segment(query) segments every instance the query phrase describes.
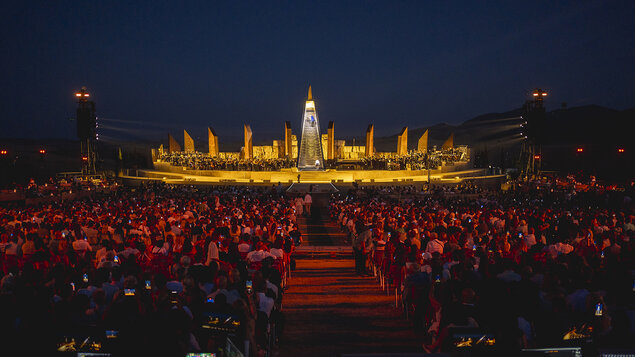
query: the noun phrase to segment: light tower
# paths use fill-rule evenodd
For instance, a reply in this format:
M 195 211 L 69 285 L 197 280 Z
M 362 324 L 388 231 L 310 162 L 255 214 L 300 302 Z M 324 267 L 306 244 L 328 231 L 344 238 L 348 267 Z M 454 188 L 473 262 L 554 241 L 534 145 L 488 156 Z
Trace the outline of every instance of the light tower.
M 522 124 L 523 130 L 521 134 L 523 141 L 521 153 L 522 174 L 528 177 L 540 171 L 542 161 L 541 146 L 544 140 L 544 129 L 546 117 L 546 112 L 543 102 L 548 93 L 540 88 L 536 88 L 532 94 L 532 100 L 527 100 L 523 107 L 523 115 L 524 123 Z
M 80 140 L 82 168 L 82 175 L 92 175 L 96 173 L 96 167 L 95 163 L 97 158 L 95 141 L 97 137 L 96 130 L 95 102 L 90 100 L 90 95 L 85 86 L 74 94 L 78 101 L 78 106 L 76 114 L 77 126 L 77 135 Z

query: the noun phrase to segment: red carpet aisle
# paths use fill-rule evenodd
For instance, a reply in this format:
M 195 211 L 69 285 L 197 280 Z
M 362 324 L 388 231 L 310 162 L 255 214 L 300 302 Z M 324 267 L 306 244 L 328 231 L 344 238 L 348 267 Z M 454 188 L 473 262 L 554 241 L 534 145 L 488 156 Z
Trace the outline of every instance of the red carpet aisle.
M 285 296 L 283 309 L 288 322 L 280 344 L 279 357 L 304 356 L 338 356 L 343 353 L 398 352 L 421 352 L 421 343 L 400 313 L 394 306 L 394 295 L 388 296 L 383 294 L 373 277 L 355 277 L 353 260 L 312 260 L 306 259 L 297 261 L 297 267 Z

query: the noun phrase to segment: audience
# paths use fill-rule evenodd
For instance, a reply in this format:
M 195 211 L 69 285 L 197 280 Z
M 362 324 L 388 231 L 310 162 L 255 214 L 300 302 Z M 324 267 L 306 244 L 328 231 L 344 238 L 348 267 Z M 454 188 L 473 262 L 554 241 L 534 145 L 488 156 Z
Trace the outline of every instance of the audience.
M 274 188 L 168 186 L 161 183 L 134 188 L 120 187 L 82 200 L 51 202 L 36 206 L 10 206 L 0 208 L 0 258 L 3 277 L 0 282 L 0 322 L 8 340 L 13 340 L 16 348 L 29 353 L 35 350 L 48 354 L 56 349 L 94 351 L 109 346 L 104 331 L 118 331 L 120 346 L 126 346 L 127 351 L 114 351 L 123 354 L 159 354 L 184 355 L 189 352 L 209 351 L 225 345 L 224 334 L 220 337 L 201 327 L 220 313 L 233 316 L 237 324 L 234 343 L 242 349 L 244 340 L 249 341 L 249 355 L 257 356 L 259 352 L 270 348 L 270 329 L 283 315 L 279 311 L 285 275 L 294 244 L 289 232 L 296 231 L 293 198 L 287 198 Z M 29 343 L 34 337 L 43 343 Z
M 361 249 L 360 238 L 371 231 L 370 248 L 365 250 L 371 270 L 386 277 L 386 283 L 402 297 L 403 304 L 417 329 L 424 332 L 427 338 L 423 347 L 429 352 L 448 351 L 453 347 L 449 332 L 461 328 L 495 333 L 499 345 L 521 348 L 565 345 L 575 339 L 592 338 L 598 346 L 627 346 L 635 327 L 634 271 L 633 186 L 620 190 L 597 186 L 579 192 L 579 185 L 566 185 L 534 182 L 514 185 L 517 189 L 502 193 L 468 190 L 466 194 L 459 189 L 452 189 L 453 195 L 447 195 L 448 190 L 433 189 L 423 192 L 407 186 L 397 187 L 356 188 L 344 194 L 333 195 L 330 206 L 332 219 L 347 233 L 356 253 Z

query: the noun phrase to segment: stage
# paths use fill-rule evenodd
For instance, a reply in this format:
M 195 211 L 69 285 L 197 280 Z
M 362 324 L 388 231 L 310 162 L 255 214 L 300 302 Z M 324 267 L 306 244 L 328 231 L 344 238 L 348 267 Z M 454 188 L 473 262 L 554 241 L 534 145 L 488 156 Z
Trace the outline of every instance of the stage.
M 183 167 L 171 165 L 155 161 L 154 170 L 127 170 L 120 176 L 125 183 L 133 184 L 148 181 L 160 181 L 172 184 L 243 184 L 262 185 L 304 183 L 322 184 L 326 183 L 339 184 L 421 184 L 430 182 L 434 184 L 455 184 L 469 180 L 470 182 L 498 186 L 505 181 L 505 175 L 488 175 L 487 169 L 469 169 L 467 164 L 460 165 L 445 166 L 437 170 L 342 170 L 300 171 L 296 168 L 284 169 L 277 171 L 237 171 L 215 170 L 194 170 Z

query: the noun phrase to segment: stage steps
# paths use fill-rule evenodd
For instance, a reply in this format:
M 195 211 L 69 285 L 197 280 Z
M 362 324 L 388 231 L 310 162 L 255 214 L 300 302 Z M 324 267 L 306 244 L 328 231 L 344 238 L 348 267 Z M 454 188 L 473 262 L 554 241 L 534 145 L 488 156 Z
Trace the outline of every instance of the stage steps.
M 323 259 L 328 258 L 333 259 L 352 258 L 352 246 L 301 246 L 296 248 L 293 256 L 297 259 Z

